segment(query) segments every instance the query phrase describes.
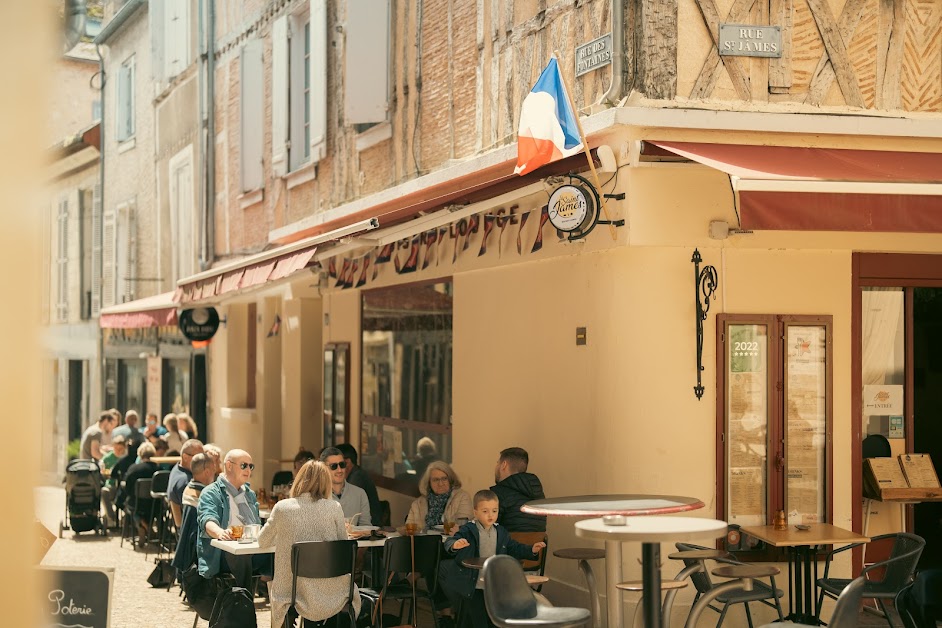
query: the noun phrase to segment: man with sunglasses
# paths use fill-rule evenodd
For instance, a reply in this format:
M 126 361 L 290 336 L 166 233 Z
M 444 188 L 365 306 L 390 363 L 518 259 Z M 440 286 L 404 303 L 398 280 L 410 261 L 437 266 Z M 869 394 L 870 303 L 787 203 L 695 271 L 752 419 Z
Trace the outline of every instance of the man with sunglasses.
M 361 488 L 347 482 L 345 469 L 347 464 L 341 451 L 335 447 L 327 447 L 321 451 L 319 459 L 329 467 L 331 474 L 333 500 L 340 502 L 344 517 L 349 518 L 359 513 L 359 518 L 355 523 L 359 525 L 372 525 L 370 506 L 366 492 Z
M 256 495 L 248 483 L 255 466 L 249 453 L 239 449 L 233 449 L 224 456 L 224 472 L 201 492 L 197 508 L 197 527 L 199 534 L 197 549 L 200 575 L 208 579 L 221 572 L 233 573 L 239 586 L 251 589 L 252 576 L 254 572 L 270 576 L 273 572 L 271 555 L 253 555 L 251 561 L 238 559 L 245 558 L 226 554 L 211 545 L 212 539 L 232 540 L 231 530 L 233 525 L 241 526 L 261 523 Z

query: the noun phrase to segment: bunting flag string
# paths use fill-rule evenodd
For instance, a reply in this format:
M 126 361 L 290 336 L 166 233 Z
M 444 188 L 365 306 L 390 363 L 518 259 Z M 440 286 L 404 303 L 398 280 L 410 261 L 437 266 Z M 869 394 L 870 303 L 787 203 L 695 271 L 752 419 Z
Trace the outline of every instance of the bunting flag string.
M 542 206 L 537 235 L 531 250 L 531 254 L 541 250 L 543 245 L 543 228 L 549 218 L 548 210 L 548 206 Z
M 484 218 L 484 230 L 478 257 L 485 255 L 487 252 L 487 244 L 488 238 L 494 227 L 495 221 L 495 217 L 491 215 L 486 215 Z
M 529 211 L 521 215 L 520 224 L 520 229 L 518 230 L 517 243 L 517 249 L 518 255 L 522 255 L 522 237 L 525 226 L 532 212 Z

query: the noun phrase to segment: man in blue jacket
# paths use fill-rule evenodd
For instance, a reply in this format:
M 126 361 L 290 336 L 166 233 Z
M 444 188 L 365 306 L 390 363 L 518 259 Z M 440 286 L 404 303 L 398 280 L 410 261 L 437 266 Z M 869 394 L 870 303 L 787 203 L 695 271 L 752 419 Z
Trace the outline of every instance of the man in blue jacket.
M 498 554 L 508 554 L 519 559 L 537 560 L 539 552 L 547 546 L 543 541 L 527 546 L 512 539 L 507 529 L 496 523 L 499 510 L 498 496 L 491 490 L 481 490 L 474 495 L 473 502 L 474 520 L 463 525 L 445 544 L 446 551 L 454 556 L 454 560 L 441 562 L 439 581 L 443 591 L 456 609 L 462 598 L 469 602 L 473 626 L 477 628 L 489 626 L 483 595 L 483 580 L 480 576 L 480 571 L 463 567 L 462 560 L 474 557 L 486 558 Z
M 199 574 L 208 579 L 221 572 L 232 573 L 239 586 L 250 589 L 253 571 L 269 575 L 273 572 L 271 555 L 253 555 L 251 562 L 227 553 L 211 545 L 212 539 L 233 540 L 231 530 L 233 525 L 260 524 L 257 498 L 248 483 L 254 468 L 251 456 L 245 450 L 233 449 L 227 453 L 224 459 L 224 472 L 201 492 L 197 509 L 197 526 L 199 533 L 197 548 Z

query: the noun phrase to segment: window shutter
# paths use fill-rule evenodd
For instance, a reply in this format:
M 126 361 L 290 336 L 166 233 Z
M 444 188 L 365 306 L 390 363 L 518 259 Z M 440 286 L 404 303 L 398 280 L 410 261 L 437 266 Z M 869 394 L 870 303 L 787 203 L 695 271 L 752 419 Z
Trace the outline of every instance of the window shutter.
M 92 211 L 92 259 L 91 268 L 92 272 L 91 281 L 92 290 L 91 303 L 91 312 L 93 317 L 98 317 L 102 304 L 102 267 L 103 259 L 102 240 L 102 202 L 100 185 L 96 185 L 93 192 Z
M 389 0 L 347 0 L 347 21 L 345 50 L 345 99 L 344 112 L 346 124 L 379 123 L 387 120 L 388 98 Z
M 123 302 L 134 300 L 136 296 L 136 284 L 137 252 L 136 223 L 136 207 L 133 203 L 126 206 L 124 211 L 123 232 L 122 236 L 125 242 L 124 271 L 119 293 Z
M 126 117 L 127 126 L 126 131 L 126 137 L 130 137 L 134 135 L 135 131 L 135 99 L 134 95 L 135 85 L 135 69 L 136 65 L 133 57 L 126 67 L 127 84 Z
M 326 155 L 327 111 L 327 57 L 328 37 L 326 0 L 311 0 L 310 7 L 310 118 L 310 160 L 315 163 Z
M 288 124 L 289 82 L 288 78 L 289 60 L 288 18 L 284 15 L 275 20 L 272 27 L 272 171 L 275 176 L 283 176 L 287 171 L 288 147 Z
M 118 68 L 117 85 L 116 130 L 116 137 L 119 142 L 125 140 L 130 136 L 127 132 L 128 125 L 126 118 L 128 108 L 129 90 L 129 76 L 127 66 L 123 65 Z
M 101 274 L 101 307 L 107 307 L 115 304 L 116 292 L 116 223 L 114 211 L 110 210 L 105 212 L 102 219 Z
M 189 63 L 189 51 L 190 47 L 189 32 L 189 5 L 188 0 L 166 0 L 166 33 L 167 77 L 171 78 L 181 73 Z
M 67 321 L 68 317 L 68 249 L 69 227 L 69 214 L 68 199 L 64 198 L 59 201 L 57 219 L 58 234 L 57 243 L 57 286 L 56 319 L 61 322 Z
M 244 43 L 241 52 L 241 175 L 243 192 L 263 188 L 262 152 L 263 148 L 263 108 L 264 104 L 262 43 L 258 38 Z
M 152 78 L 160 84 L 168 78 L 165 68 L 166 62 L 164 56 L 166 52 L 166 28 L 168 17 L 167 0 L 151 0 L 148 4 L 149 20 L 151 43 L 151 60 Z

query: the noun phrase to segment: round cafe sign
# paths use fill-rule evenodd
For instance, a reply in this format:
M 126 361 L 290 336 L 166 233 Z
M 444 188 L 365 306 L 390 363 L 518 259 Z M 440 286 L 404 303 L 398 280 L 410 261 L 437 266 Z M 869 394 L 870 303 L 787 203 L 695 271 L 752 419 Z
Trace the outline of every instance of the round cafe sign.
M 580 186 L 568 184 L 556 189 L 550 197 L 548 205 L 548 213 L 550 222 L 556 229 L 565 232 L 583 231 L 590 214 L 590 206 L 587 192 Z

